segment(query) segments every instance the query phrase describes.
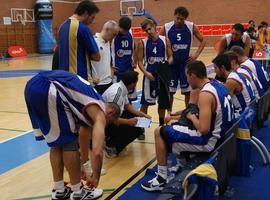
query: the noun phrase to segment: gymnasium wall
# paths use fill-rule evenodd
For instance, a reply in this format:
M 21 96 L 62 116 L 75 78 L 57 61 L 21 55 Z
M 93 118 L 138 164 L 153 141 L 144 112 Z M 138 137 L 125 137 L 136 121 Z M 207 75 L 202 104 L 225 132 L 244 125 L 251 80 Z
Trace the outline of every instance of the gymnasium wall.
M 269 11 L 270 5 L 270 1 L 260 0 L 230 0 L 206 0 L 202 1 L 194 0 L 145 0 L 145 9 L 152 14 L 157 21 L 159 25 L 163 25 L 164 23 L 172 20 L 174 8 L 181 5 L 187 7 L 190 12 L 189 20 L 193 21 L 197 24 L 232 24 L 238 22 L 246 22 L 253 18 L 257 24 L 263 20 L 270 22 L 270 15 Z M 25 27 L 19 23 L 15 23 L 7 26 L 3 25 L 3 17 L 10 16 L 10 8 L 34 8 L 35 0 L 9 0 L 1 4 L 0 15 L 0 53 L 9 46 L 16 44 L 22 45 L 27 49 L 28 53 L 35 53 L 37 49 L 37 31 L 34 23 L 26 23 Z M 119 0 L 114 1 L 102 2 L 96 1 L 101 11 L 97 16 L 95 22 L 91 26 L 93 32 L 100 31 L 101 28 L 104 22 L 110 19 L 119 20 Z M 53 8 L 54 12 L 53 27 L 54 33 L 56 34 L 59 27 L 63 21 L 72 15 L 77 5 L 77 0 L 65 0 L 64 3 L 53 1 Z M 213 47 L 214 43 L 221 37 L 211 36 L 206 36 L 207 46 Z M 133 26 L 139 26 L 142 17 L 134 17 L 134 21 Z

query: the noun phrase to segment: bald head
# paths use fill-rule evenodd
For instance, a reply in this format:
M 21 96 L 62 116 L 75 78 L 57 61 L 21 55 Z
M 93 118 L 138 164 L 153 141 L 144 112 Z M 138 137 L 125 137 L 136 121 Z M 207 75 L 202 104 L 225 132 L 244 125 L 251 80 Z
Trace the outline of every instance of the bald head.
M 106 22 L 103 26 L 102 31 L 103 39 L 107 40 L 105 41 L 110 41 L 116 36 L 119 31 L 119 28 L 117 22 L 114 21 L 114 20 L 110 20 Z

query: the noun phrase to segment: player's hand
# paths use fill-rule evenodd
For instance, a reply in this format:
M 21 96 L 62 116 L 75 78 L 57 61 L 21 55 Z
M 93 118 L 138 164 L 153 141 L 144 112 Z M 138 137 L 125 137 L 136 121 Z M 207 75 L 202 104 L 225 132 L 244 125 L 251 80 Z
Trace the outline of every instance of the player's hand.
M 165 125 L 166 124 L 171 121 L 172 118 L 171 115 L 167 115 L 164 120 Z
M 131 118 L 129 119 L 128 120 L 128 125 L 132 126 L 136 126 L 138 120 L 135 118 Z
M 99 181 L 99 179 L 92 176 L 87 178 L 86 183 L 87 187 L 92 188 L 90 189 L 94 188 L 97 188 Z
M 149 72 L 145 72 L 147 73 L 145 74 L 146 78 L 147 78 L 151 81 L 154 81 L 155 79 L 153 75 Z
M 147 114 L 144 114 L 144 117 L 149 119 L 153 118 L 149 115 Z
M 186 118 L 192 121 L 192 117 L 193 119 L 196 118 L 197 118 L 195 114 L 193 114 L 190 112 L 189 112 L 186 117 L 188 117 Z
M 94 79 L 93 77 L 93 81 L 94 85 L 97 85 L 100 81 L 100 79 L 95 77 Z
M 199 55 L 196 53 L 192 54 L 190 57 L 189 55 L 188 63 L 189 63 L 196 60 L 197 59 Z

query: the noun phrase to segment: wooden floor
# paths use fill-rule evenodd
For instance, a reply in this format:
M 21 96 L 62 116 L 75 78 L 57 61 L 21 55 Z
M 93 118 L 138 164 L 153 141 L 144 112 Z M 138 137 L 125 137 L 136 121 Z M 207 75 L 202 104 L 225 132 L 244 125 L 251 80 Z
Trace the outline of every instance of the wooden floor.
M 0 175 L 0 199 L 50 199 L 50 195 L 53 184 L 48 153 L 46 153 L 38 157 L 6 172 Z M 0 78 L 0 145 L 6 141 L 11 140 L 31 130 L 31 126 L 24 100 L 23 95 L 25 84 L 32 76 L 22 76 L 24 77 L 4 78 Z M 152 127 L 146 130 L 146 141 L 135 141 L 129 145 L 125 154 L 113 159 L 104 159 L 104 167 L 107 171 L 107 174 L 101 178 L 100 187 L 104 189 L 104 195 L 102 199 L 108 197 L 111 193 L 142 168 L 155 158 L 153 131 L 158 125 L 153 123 Z M 7 70 L 17 70 L 50 69 L 52 57 L 35 55 L 35 56 L 19 59 L 0 61 L 0 74 Z M 208 65 L 216 54 L 213 49 L 205 49 L 199 59 L 205 62 Z M 174 110 L 181 110 L 184 106 L 183 98 L 178 92 L 175 99 Z M 149 109 L 149 113 L 153 118 L 154 122 L 158 122 L 157 111 L 156 105 Z M 113 198 L 114 200 L 145 173 L 143 172 Z M 140 80 L 138 84 L 138 88 L 140 91 L 142 77 L 140 73 Z M 0 163 L 0 165 L 5 165 L 8 163 Z M 7 158 L 9 152 L 5 152 Z M 65 174 L 66 179 L 68 182 L 67 174 Z M 37 142 L 33 138 L 33 143 Z M 155 165 L 155 162 L 150 165 L 151 166 Z

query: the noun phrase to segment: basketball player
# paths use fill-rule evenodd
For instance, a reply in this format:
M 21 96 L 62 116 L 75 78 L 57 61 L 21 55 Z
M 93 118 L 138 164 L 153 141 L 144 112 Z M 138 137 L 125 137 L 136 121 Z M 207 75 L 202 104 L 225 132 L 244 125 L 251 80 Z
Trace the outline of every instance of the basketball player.
M 45 139 L 50 149 L 50 160 L 53 174 L 54 184 L 54 188 L 52 192 L 52 199 L 86 199 L 95 199 L 102 195 L 102 190 L 98 189 L 85 189 L 81 183 L 80 174 L 80 163 L 81 161 L 83 171 L 86 176 L 86 184 L 91 188 L 95 188 L 98 186 L 103 157 L 104 131 L 106 123 L 113 122 L 119 117 L 120 111 L 119 107 L 113 103 L 105 104 L 101 97 L 92 87 L 87 81 L 78 76 L 62 70 L 54 70 L 56 71 L 41 72 L 28 81 L 25 90 L 25 99 L 35 135 L 37 140 Z M 81 126 L 87 126 L 92 128 L 92 132 L 88 132 L 89 137 L 86 139 L 82 139 L 80 133 L 78 136 L 78 128 Z M 64 166 L 67 170 L 70 178 L 71 188 L 64 185 L 63 175 L 64 173 Z M 92 170 L 88 156 L 89 144 L 90 135 L 92 138 Z M 79 137 L 80 151 L 81 157 L 79 157 L 77 138 Z M 92 176 L 90 170 L 93 171 Z
M 172 76 L 170 88 L 171 96 L 171 108 L 173 103 L 173 96 L 176 92 L 178 85 L 179 80 L 180 82 L 181 93 L 185 96 L 185 101 L 186 105 L 188 104 L 190 95 L 190 91 L 191 89 L 187 81 L 185 73 L 185 67 L 187 63 L 197 59 L 203 50 L 206 43 L 203 37 L 200 33 L 197 27 L 193 22 L 187 21 L 189 14 L 188 10 L 184 7 L 177 7 L 174 12 L 174 21 L 165 24 L 161 30 L 160 35 L 163 35 L 170 39 L 171 47 L 173 54 L 173 62 L 171 66 Z M 199 46 L 195 53 L 190 54 L 190 50 L 192 46 L 192 40 L 194 35 L 199 42 Z
M 141 102 L 141 111 L 147 114 L 149 104 L 150 105 L 155 105 L 158 94 L 158 78 L 155 67 L 156 67 L 158 63 L 167 60 L 172 61 L 172 54 L 170 44 L 168 40 L 164 36 L 160 36 L 156 31 L 153 21 L 146 18 L 141 24 L 142 29 L 148 34 L 147 38 L 142 39 L 138 44 L 138 65 L 140 69 L 144 74 L 143 81 L 143 88 Z M 159 102 L 158 108 L 159 122 L 160 126 L 164 124 L 165 111 L 166 109 L 162 102 Z
M 121 79 L 122 81 L 122 76 L 125 72 L 134 70 L 136 63 L 135 49 L 135 45 L 131 30 L 131 26 L 132 22 L 130 17 L 126 16 L 124 16 L 120 18 L 119 23 L 119 32 L 116 36 L 112 42 L 111 49 L 112 47 L 112 64 L 114 68 L 115 72 L 114 73 L 114 81 L 118 83 Z M 128 96 L 130 101 L 133 101 L 137 99 L 136 89 L 132 89 L 134 90 L 130 91 Z
M 249 59 L 245 54 L 243 48 L 238 46 L 234 46 L 230 49 L 238 56 L 238 62 L 239 62 L 241 66 L 245 66 L 246 67 L 251 71 L 252 71 L 254 75 L 258 78 L 263 87 L 264 91 L 268 90 L 268 89 L 270 85 L 270 79 L 268 74 L 264 69 L 262 65 L 257 61 L 253 59 Z
M 59 57 L 59 69 L 68 71 L 79 75 L 86 80 L 93 84 L 93 81 L 90 72 L 90 60 L 96 61 L 100 61 L 100 56 L 98 47 L 94 39 L 91 31 L 88 26 L 88 25 L 92 23 L 96 15 L 99 11 L 99 8 L 92 1 L 88 0 L 82 0 L 78 5 L 76 9 L 74 14 L 61 25 L 59 31 L 58 35 Z
M 231 33 L 225 35 L 221 40 L 220 46 L 219 47 L 218 54 L 221 54 L 229 50 L 234 46 L 239 46 L 243 48 L 245 52 L 246 57 L 247 56 L 249 55 L 250 47 L 250 38 L 248 34 L 246 33 L 243 25 L 239 23 L 237 23 L 233 25 Z
M 189 113 L 187 115 L 188 119 L 190 119 L 197 130 L 191 130 L 187 127 L 174 124 L 173 126 L 169 125 L 160 127 L 155 130 L 155 141 L 158 170 L 156 177 L 149 181 L 141 184 L 142 188 L 148 191 L 157 191 L 163 189 L 167 179 L 167 153 L 171 151 L 179 156 L 183 151 L 196 152 L 209 152 L 213 150 L 218 140 L 223 137 L 232 124 L 233 118 L 233 106 L 227 90 L 223 84 L 213 79 L 209 80 L 207 77 L 207 73 L 205 65 L 200 61 L 192 61 L 186 67 L 186 73 L 187 79 L 192 89 L 200 89 L 198 105 L 200 111 L 198 119 L 196 115 Z
M 255 75 L 250 69 L 243 65 L 239 65 L 238 62 L 238 58 L 236 54 L 232 51 L 228 51 L 224 53 L 228 56 L 228 57 L 231 64 L 231 68 L 235 71 L 243 75 L 248 79 L 251 84 L 252 89 L 254 93 L 256 99 L 258 100 L 265 92 L 265 91 L 261 83 Z
M 229 58 L 229 56 L 225 54 L 220 54 L 213 59 L 214 66 L 217 76 L 222 77 L 226 79 L 226 83 L 225 84 L 232 98 L 232 101 L 234 105 L 236 114 L 237 113 L 241 113 L 245 108 L 246 107 L 250 105 L 251 101 L 255 99 L 254 92 L 253 92 L 251 84 L 245 76 L 237 72 L 233 71 Z

